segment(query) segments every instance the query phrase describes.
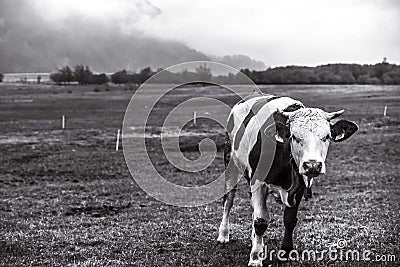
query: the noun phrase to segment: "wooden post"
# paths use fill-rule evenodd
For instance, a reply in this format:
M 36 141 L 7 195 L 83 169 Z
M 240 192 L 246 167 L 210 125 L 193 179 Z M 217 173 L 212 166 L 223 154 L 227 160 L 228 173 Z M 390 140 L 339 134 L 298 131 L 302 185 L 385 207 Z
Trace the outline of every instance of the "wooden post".
M 387 112 L 387 106 L 385 104 L 383 116 L 386 116 Z
M 120 129 L 118 129 L 117 133 L 116 148 L 115 147 L 116 151 L 118 151 L 119 147 L 120 132 Z
M 62 115 L 62 129 L 65 129 L 65 115 Z

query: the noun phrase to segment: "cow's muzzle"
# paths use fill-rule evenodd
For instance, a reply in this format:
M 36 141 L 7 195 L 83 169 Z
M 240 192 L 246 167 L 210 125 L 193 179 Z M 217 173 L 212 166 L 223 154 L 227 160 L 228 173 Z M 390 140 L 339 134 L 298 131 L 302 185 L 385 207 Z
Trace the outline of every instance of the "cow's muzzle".
M 303 168 L 305 172 L 305 175 L 309 177 L 315 177 L 321 174 L 322 166 L 322 162 L 319 162 L 315 160 L 311 160 L 303 163 Z

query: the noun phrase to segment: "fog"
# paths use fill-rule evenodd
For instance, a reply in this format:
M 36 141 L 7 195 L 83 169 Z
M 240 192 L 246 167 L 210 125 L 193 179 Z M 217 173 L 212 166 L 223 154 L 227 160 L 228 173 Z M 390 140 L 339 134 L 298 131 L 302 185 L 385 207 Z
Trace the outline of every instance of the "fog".
M 74 0 L 66 1 L 0 0 L 0 72 L 49 72 L 65 65 L 73 66 L 78 64 L 89 65 L 94 71 L 103 72 L 113 72 L 123 68 L 134 70 L 148 66 L 155 68 L 164 67 L 187 61 L 200 60 L 209 60 L 210 57 L 189 47 L 182 42 L 172 40 L 165 40 L 147 35 L 144 31 L 136 29 L 135 24 L 144 19 L 158 16 L 162 11 L 147 1 L 128 1 L 124 0 L 112 1 L 78 1 Z M 244 56 L 240 57 L 228 57 L 238 67 L 263 68 L 266 66 L 261 62 L 253 62 L 250 58 Z
M 382 61 L 385 56 L 389 63 L 400 63 L 400 0 L 306 0 L 302 1 L 280 0 L 193 1 L 179 0 L 74 0 L 0 0 L 0 72 L 49 72 L 65 65 L 88 65 L 96 72 L 113 72 L 123 68 L 134 70 L 148 66 L 156 69 L 192 60 L 215 60 L 237 68 L 264 69 L 268 66 L 297 65 L 312 66 L 331 63 L 348 63 L 373 64 Z

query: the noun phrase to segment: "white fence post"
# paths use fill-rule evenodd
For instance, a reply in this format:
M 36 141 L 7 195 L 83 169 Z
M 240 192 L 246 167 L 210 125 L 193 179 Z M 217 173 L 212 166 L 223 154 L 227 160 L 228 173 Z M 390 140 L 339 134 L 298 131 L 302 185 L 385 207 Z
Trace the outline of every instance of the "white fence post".
M 120 129 L 118 129 L 117 133 L 117 137 L 115 150 L 118 151 L 119 147 L 120 132 Z
M 197 116 L 196 111 L 194 111 L 193 116 L 193 121 L 195 127 L 196 125 L 196 118 Z
M 65 129 L 65 115 L 62 115 L 62 129 Z
M 387 106 L 385 104 L 383 116 L 386 116 L 387 112 Z

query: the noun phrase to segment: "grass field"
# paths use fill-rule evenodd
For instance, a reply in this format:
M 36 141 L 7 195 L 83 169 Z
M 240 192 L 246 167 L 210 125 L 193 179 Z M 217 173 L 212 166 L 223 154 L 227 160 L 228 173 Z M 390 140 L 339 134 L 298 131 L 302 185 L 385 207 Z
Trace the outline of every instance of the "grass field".
M 195 208 L 180 208 L 163 204 L 149 196 L 136 185 L 127 168 L 122 150 L 115 152 L 116 131 L 122 126 L 125 110 L 134 91 L 118 86 L 103 87 L 0 84 L 0 266 L 246 266 L 250 252 L 251 210 L 246 184 L 241 181 L 231 218 L 231 243 L 223 246 L 217 244 L 216 239 L 222 212 L 221 201 Z M 309 106 L 321 107 L 328 111 L 346 109 L 343 117 L 357 122 L 361 129 L 347 142 L 331 145 L 327 162 L 327 174 L 314 182 L 314 198 L 301 204 L 295 236 L 295 245 L 299 251 L 310 249 L 322 250 L 341 239 L 346 240 L 346 248 L 360 250 L 367 249 L 372 251 L 372 255 L 396 255 L 396 262 L 387 263 L 388 267 L 400 264 L 400 104 L 400 86 L 296 86 L 262 86 L 262 92 L 295 97 Z M 195 184 L 208 182 L 223 170 L 222 152 L 208 169 L 193 175 L 174 169 L 160 153 L 160 147 L 154 142 L 151 153 L 158 171 L 176 183 Z M 266 234 L 267 249 L 279 249 L 283 235 L 283 207 L 269 199 L 271 221 Z M 215 95 L 232 105 L 235 99 L 222 94 L 214 87 L 187 89 L 172 97 L 166 97 L 157 109 L 160 114 L 168 110 L 179 100 L 195 95 Z M 330 261 L 326 258 L 323 262 L 307 261 L 287 263 L 283 266 L 347 266 L 353 262 Z M 200 137 L 184 138 L 182 144 L 188 157 L 196 157 L 199 153 L 193 148 Z M 212 138 L 220 145 L 223 139 L 221 132 L 211 132 Z M 61 130 L 61 115 L 66 115 L 66 130 Z M 199 126 L 203 132 L 210 127 L 205 120 Z M 387 116 L 383 117 L 384 105 L 388 105 Z M 362 261 L 360 265 L 374 265 Z

